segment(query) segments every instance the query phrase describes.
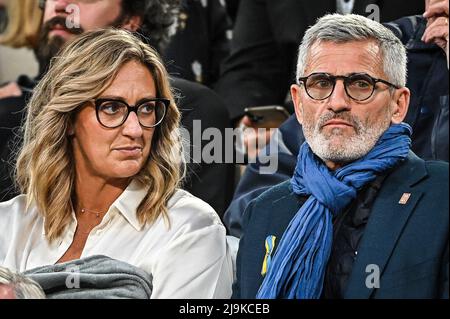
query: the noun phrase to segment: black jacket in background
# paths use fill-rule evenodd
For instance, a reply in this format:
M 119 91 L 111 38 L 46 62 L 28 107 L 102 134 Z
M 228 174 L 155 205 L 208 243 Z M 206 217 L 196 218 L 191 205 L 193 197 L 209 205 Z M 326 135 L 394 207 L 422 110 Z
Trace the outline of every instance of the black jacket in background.
M 174 76 L 205 85 L 211 87 L 216 83 L 220 75 L 220 66 L 224 59 L 229 55 L 230 47 L 230 40 L 229 35 L 232 29 L 232 23 L 227 14 L 226 8 L 221 0 L 210 0 L 206 1 L 194 0 L 183 0 L 181 9 L 179 15 L 176 33 L 170 40 L 170 42 L 164 52 L 164 58 L 169 72 Z

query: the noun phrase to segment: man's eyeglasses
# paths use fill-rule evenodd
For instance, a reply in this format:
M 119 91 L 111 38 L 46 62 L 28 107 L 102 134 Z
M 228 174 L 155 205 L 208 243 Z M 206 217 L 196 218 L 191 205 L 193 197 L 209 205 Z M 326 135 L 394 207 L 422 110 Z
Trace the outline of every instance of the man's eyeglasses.
M 306 77 L 299 78 L 299 82 L 304 84 L 305 90 L 309 97 L 316 100 L 324 100 L 330 97 L 334 91 L 337 79 L 342 79 L 344 83 L 344 87 L 347 95 L 354 100 L 359 101 L 364 101 L 370 98 L 375 91 L 376 83 L 380 82 L 399 90 L 398 86 L 381 79 L 374 78 L 367 74 L 363 73 L 357 73 L 346 76 L 337 76 L 326 73 L 314 73 Z
M 112 99 L 98 99 L 93 101 L 95 105 L 97 121 L 103 126 L 109 128 L 116 128 L 124 124 L 131 112 L 136 112 L 140 125 L 146 128 L 152 128 L 161 124 L 166 114 L 167 109 L 170 104 L 170 100 L 161 98 L 153 98 L 151 99 L 145 99 L 135 106 L 130 106 L 124 101 Z

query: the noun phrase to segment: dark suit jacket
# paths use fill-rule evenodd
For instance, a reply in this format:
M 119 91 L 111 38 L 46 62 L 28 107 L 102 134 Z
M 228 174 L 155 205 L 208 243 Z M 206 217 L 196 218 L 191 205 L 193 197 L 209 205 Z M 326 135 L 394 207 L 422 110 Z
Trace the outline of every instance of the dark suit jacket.
M 386 178 L 373 206 L 346 289 L 345 298 L 448 298 L 448 286 L 449 256 L 448 252 L 449 216 L 449 196 L 448 163 L 438 162 L 425 162 L 410 152 L 408 159 Z M 237 260 L 237 281 L 234 286 L 233 298 L 254 298 L 264 278 L 260 274 L 265 252 L 265 238 L 272 234 L 280 240 L 288 224 L 303 203 L 300 197 L 293 193 L 289 180 L 270 189 L 251 203 L 245 213 L 244 234 L 241 239 Z M 366 267 L 377 264 L 381 273 L 379 289 L 366 287 L 366 280 L 373 271 Z M 398 203 L 404 192 L 412 195 L 404 206 Z
M 244 107 L 276 104 L 282 105 L 288 92 L 289 84 L 293 84 L 298 46 L 307 28 L 315 23 L 316 19 L 327 13 L 332 13 L 336 11 L 336 0 L 317 0 L 313 1 L 299 0 L 244 0 L 240 2 L 235 25 L 230 57 L 225 60 L 221 77 L 215 89 L 226 99 L 232 121 L 244 115 Z M 388 22 L 404 16 L 424 13 L 424 0 L 356 0 L 353 13 L 369 16 L 372 12 L 366 12 L 368 4 L 376 4 L 380 9 L 380 22 Z

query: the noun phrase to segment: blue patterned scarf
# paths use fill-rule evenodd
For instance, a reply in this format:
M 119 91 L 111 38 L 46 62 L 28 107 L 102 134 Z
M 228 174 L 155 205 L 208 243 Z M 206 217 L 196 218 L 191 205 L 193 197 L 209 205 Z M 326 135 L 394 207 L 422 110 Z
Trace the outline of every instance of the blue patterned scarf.
M 341 213 L 357 196 L 357 191 L 374 180 L 378 174 L 385 172 L 394 167 L 406 158 L 410 149 L 411 141 L 411 128 L 408 124 L 402 123 L 397 125 L 392 125 L 380 138 L 376 145 L 366 156 L 335 171 L 330 171 L 320 159 L 313 153 L 308 144 L 304 143 L 301 147 L 295 172 L 291 182 L 294 192 L 299 195 L 310 196 L 292 219 L 281 240 L 279 246 L 257 295 L 257 298 L 268 299 L 278 298 L 299 299 L 316 299 L 321 297 L 326 267 L 331 252 L 333 231 L 332 218 Z

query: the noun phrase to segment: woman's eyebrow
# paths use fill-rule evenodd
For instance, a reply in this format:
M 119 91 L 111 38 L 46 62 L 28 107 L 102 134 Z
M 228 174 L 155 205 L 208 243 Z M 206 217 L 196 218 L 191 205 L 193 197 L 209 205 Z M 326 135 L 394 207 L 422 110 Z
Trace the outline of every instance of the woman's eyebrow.
M 101 96 L 97 99 L 108 100 L 120 101 L 129 104 L 126 100 L 126 99 L 120 96 L 110 95 L 104 95 L 106 96 Z M 154 99 L 157 98 L 153 95 L 151 95 L 141 98 L 135 103 L 136 105 L 148 100 Z M 131 102 L 130 104 L 132 104 Z

